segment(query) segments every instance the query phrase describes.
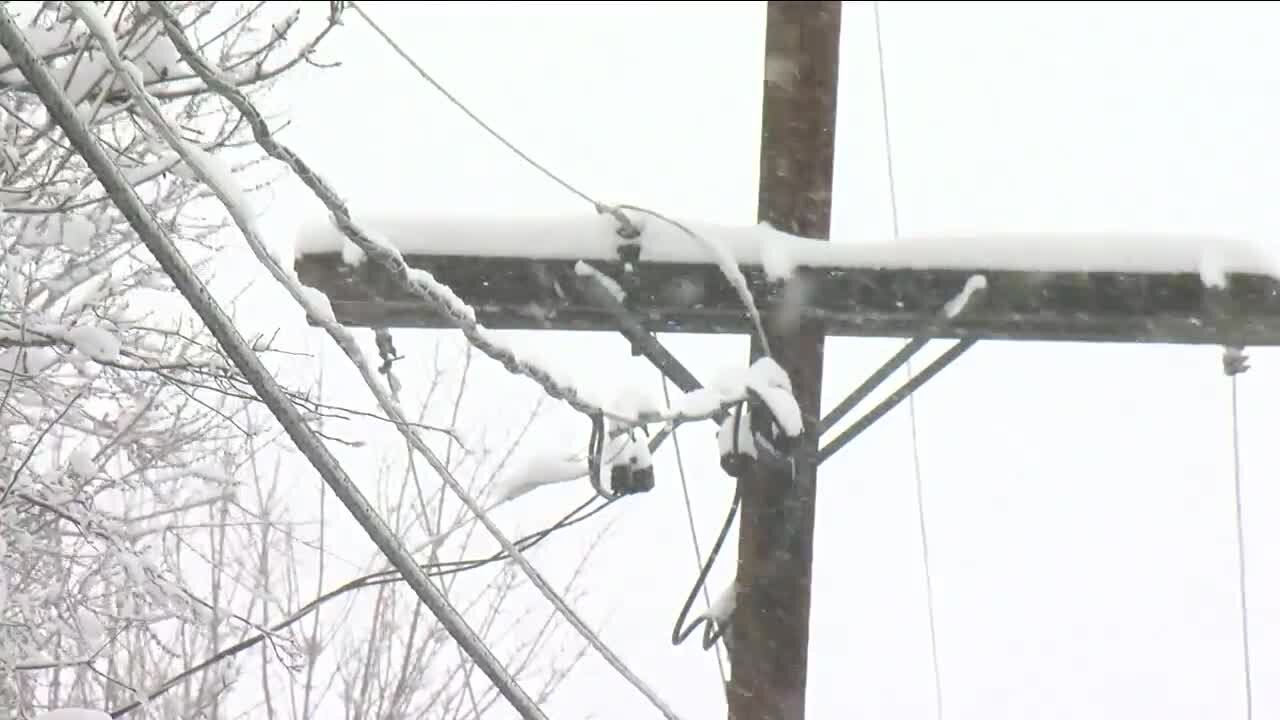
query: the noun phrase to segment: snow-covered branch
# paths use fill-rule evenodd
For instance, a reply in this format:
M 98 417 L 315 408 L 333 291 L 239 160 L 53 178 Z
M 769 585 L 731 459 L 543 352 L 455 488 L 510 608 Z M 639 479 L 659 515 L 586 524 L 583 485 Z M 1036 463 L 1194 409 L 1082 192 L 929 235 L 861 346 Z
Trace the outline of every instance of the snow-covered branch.
M 130 184 L 78 116 L 72 103 L 34 53 L 10 15 L 0 7 L 0 40 L 53 117 L 157 260 L 307 458 L 450 633 L 524 717 L 540 718 L 543 714 L 503 668 L 457 612 L 445 600 L 374 511 L 327 447 L 323 444 L 202 284 L 138 197 Z M 147 94 L 140 75 L 118 54 L 115 37 L 98 37 L 99 43 L 135 101 L 140 102 L 158 128 L 168 125 Z M 74 7 L 94 35 L 110 32 L 104 21 L 100 21 L 97 5 L 83 4 Z M 190 163 L 209 174 L 219 167 L 192 152 L 192 146 L 179 138 L 168 140 Z M 172 39 L 186 41 L 175 18 L 161 3 L 152 3 L 153 10 L 160 12 Z M 228 202 L 225 177 L 202 178 L 213 183 L 223 202 Z M 239 224 L 246 216 L 233 211 L 233 217 Z M 193 56 L 192 48 L 187 43 L 189 61 Z

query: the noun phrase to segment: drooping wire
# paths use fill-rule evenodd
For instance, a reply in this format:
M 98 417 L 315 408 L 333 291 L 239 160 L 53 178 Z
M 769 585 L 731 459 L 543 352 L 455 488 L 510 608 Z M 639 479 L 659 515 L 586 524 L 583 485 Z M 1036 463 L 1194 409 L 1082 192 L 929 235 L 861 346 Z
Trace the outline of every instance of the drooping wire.
M 916 493 L 918 524 L 921 541 L 933 677 L 934 683 L 936 716 L 940 720 L 943 716 L 942 689 L 936 627 L 935 607 L 923 489 L 923 482 L 918 437 L 918 427 L 915 398 L 913 392 L 907 398 L 911 440 L 911 449 Z M 892 222 L 892 230 L 895 241 L 900 240 L 900 217 L 896 189 L 896 179 L 891 137 L 886 75 L 879 0 L 874 0 L 872 4 L 878 66 L 878 73 L 881 101 L 883 138 Z M 908 357 L 905 367 L 909 381 L 914 373 L 913 364 Z
M 673 628 L 672 635 L 672 645 L 681 645 L 700 625 L 704 625 L 703 640 L 702 645 L 705 650 L 711 648 L 723 633 L 725 628 L 719 627 L 717 623 L 705 616 L 700 617 L 685 628 L 685 623 L 700 590 L 705 587 L 706 580 L 721 550 L 736 517 L 741 499 L 740 485 L 735 485 L 735 492 L 723 525 L 698 576 L 693 587 L 689 593 Z
M 704 589 L 707 578 L 722 548 L 737 513 L 741 498 L 741 484 L 735 482 L 735 492 L 727 516 L 706 560 L 703 564 L 693 587 L 688 594 L 685 602 L 673 628 L 672 637 L 672 645 L 680 645 L 700 625 L 704 625 L 702 646 L 704 650 L 713 646 L 725 630 L 707 616 L 700 617 L 686 628 L 684 624 L 700 589 Z M 733 435 L 731 443 L 732 456 L 739 459 L 741 455 L 740 438 L 744 402 L 735 406 L 733 413 Z
M 597 495 L 607 500 L 613 499 L 613 494 L 604 489 L 602 475 L 604 460 L 603 456 L 606 434 L 603 413 L 599 413 L 591 415 L 591 422 L 592 426 L 588 444 L 588 473 L 591 484 Z
M 1232 434 L 1233 484 L 1238 562 L 1238 580 L 1241 622 L 1241 636 L 1243 660 L 1243 678 L 1245 697 L 1246 720 L 1253 720 L 1253 687 L 1251 670 L 1250 625 L 1248 616 L 1246 560 L 1241 483 L 1240 435 L 1239 430 L 1238 375 L 1248 367 L 1240 353 L 1233 354 L 1230 348 L 1224 356 L 1224 370 L 1231 378 L 1231 403 L 1230 407 Z
M 679 474 L 688 523 L 696 562 L 701 572 L 703 565 L 703 558 L 698 537 L 681 449 L 677 433 L 673 432 L 672 436 L 675 457 Z M 715 645 L 715 652 L 716 660 L 722 683 L 727 684 L 728 679 L 719 645 Z M 669 407 L 671 403 L 668 380 L 661 372 L 665 404 Z M 711 610 L 712 604 L 710 593 L 704 582 L 701 586 L 701 591 L 708 609 Z

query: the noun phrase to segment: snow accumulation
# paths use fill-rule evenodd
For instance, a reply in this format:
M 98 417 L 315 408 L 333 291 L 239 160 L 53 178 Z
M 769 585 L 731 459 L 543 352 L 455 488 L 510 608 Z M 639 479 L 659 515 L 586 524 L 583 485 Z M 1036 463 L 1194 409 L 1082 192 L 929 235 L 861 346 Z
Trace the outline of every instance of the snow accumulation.
M 190 73 L 160 26 L 130 37 L 123 48 L 112 26 L 96 3 L 76 1 L 69 5 L 84 26 L 76 26 L 63 18 L 52 28 L 28 27 L 22 30 L 38 55 L 46 56 L 72 49 L 83 42 L 86 28 L 138 67 L 129 69 L 131 73 L 149 82 L 176 77 L 179 72 Z M 84 102 L 101 83 L 112 77 L 113 72 L 106 55 L 94 45 L 88 52 L 76 57 L 76 61 L 55 67 L 52 71 L 76 106 Z M 0 74 L 0 81 L 7 83 L 20 83 L 24 80 L 6 52 L 0 49 L 0 68 L 9 68 Z M 124 86 L 119 78 L 111 80 L 116 89 Z
M 43 56 L 54 53 L 60 48 L 67 47 L 82 34 L 62 24 L 53 28 L 28 27 L 24 29 L 24 34 L 35 52 Z M 23 82 L 23 77 L 18 69 L 12 69 L 0 74 L 0 80 L 7 84 Z M 12 68 L 14 64 L 7 51 L 0 49 L 0 67 Z
M 945 303 L 944 312 L 947 318 L 953 318 L 963 311 L 975 293 L 986 288 L 988 284 L 984 275 L 973 275 L 966 282 L 960 293 Z
M 1280 258 L 1260 244 L 1237 238 L 1195 234 L 1133 233 L 1008 233 L 906 237 L 894 240 L 824 242 L 792 235 L 765 225 L 731 226 L 685 221 L 687 227 L 727 250 L 738 264 L 766 267 L 770 274 L 788 274 L 797 266 L 903 269 L 984 269 L 994 271 L 1202 273 L 1208 264 L 1209 274 L 1246 273 L 1280 276 Z M 487 218 L 388 216 L 360 218 L 362 225 L 378 233 L 403 253 L 481 257 L 511 257 L 544 260 L 616 261 L 619 242 L 614 218 L 603 215 L 498 220 Z M 693 242 L 681 229 L 652 217 L 631 216 L 641 230 L 641 261 L 664 263 L 711 263 L 717 260 L 708 244 Z M 296 255 L 341 252 L 345 239 L 339 230 L 326 222 L 304 225 L 295 240 Z
M 34 720 L 110 720 L 110 715 L 103 711 L 80 708 L 63 708 L 44 712 L 35 716 Z
M 736 606 L 737 592 L 736 579 L 732 582 L 718 594 L 707 611 L 701 614 L 702 619 L 710 620 L 722 625 L 728 622 Z
M 328 297 L 315 288 L 304 286 L 299 287 L 307 302 L 304 306 L 305 311 L 320 323 L 335 323 L 336 319 Z
M 119 52 L 114 32 L 112 27 L 95 3 L 90 0 L 73 0 L 69 4 L 82 20 L 98 38 L 105 42 L 111 43 L 110 50 L 115 53 Z
M 24 229 L 20 240 L 23 245 L 30 247 L 55 246 L 61 245 L 79 255 L 88 250 L 97 231 L 95 224 L 83 216 L 74 213 L 49 218 L 45 223 L 31 223 Z
M 66 339 L 82 354 L 94 360 L 104 362 L 114 362 L 119 359 L 121 351 L 121 341 L 107 329 L 93 326 L 78 326 L 68 330 L 65 334 Z
M 501 475 L 491 491 L 491 496 L 496 503 L 514 499 L 542 486 L 573 481 L 586 476 L 588 471 L 585 459 L 564 454 L 547 452 L 537 454 L 529 458 L 515 470 Z
M 617 301 L 621 302 L 625 302 L 626 298 L 626 293 L 622 288 L 615 280 L 588 263 L 579 260 L 575 265 L 575 271 L 577 275 L 585 277 L 594 276 Z
M 792 393 L 792 388 L 790 380 L 786 373 L 772 357 L 764 356 L 753 363 L 747 373 L 746 386 L 758 394 L 769 408 L 778 424 L 788 436 L 797 437 L 804 433 L 802 413 Z

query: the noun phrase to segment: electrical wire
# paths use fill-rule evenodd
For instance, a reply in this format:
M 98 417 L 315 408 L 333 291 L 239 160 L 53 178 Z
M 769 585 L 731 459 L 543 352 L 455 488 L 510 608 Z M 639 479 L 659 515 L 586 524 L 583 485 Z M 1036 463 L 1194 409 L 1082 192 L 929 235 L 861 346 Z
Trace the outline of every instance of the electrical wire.
M 1250 628 L 1248 615 L 1245 542 L 1243 524 L 1243 507 L 1241 489 L 1241 468 L 1239 426 L 1238 387 L 1236 373 L 1231 373 L 1231 412 L 1234 496 L 1239 578 L 1238 576 L 1241 620 L 1241 636 L 1243 659 L 1243 677 L 1245 697 L 1246 720 L 1253 720 L 1253 688 L 1251 671 Z
M 919 531 L 921 541 L 933 677 L 934 683 L 936 716 L 940 720 L 943 716 L 942 690 L 936 627 L 935 607 L 923 489 L 923 482 L 918 437 L 918 428 L 915 398 L 913 392 L 907 398 Z M 878 76 L 881 99 L 882 123 L 893 237 L 896 241 L 900 240 L 900 217 L 896 189 L 896 179 L 892 148 L 883 43 L 879 0 L 872 2 L 878 66 Z M 905 368 L 909 381 L 914 373 L 912 361 L 908 357 Z
M 706 616 L 700 617 L 686 628 L 684 624 L 700 589 L 704 588 L 706 580 L 721 550 L 736 517 L 741 501 L 741 485 L 735 485 L 735 492 L 726 518 L 705 562 L 701 569 L 693 587 L 689 593 L 673 628 L 672 635 L 672 645 L 679 645 L 701 625 L 705 624 L 703 642 L 704 649 L 710 648 L 723 633 L 725 627 L 716 628 L 714 622 Z
M 448 90 L 428 72 L 374 20 L 354 1 L 347 4 L 362 18 L 400 58 L 410 65 L 417 74 L 483 130 L 528 164 L 571 193 L 591 204 L 597 213 L 611 215 L 619 224 L 619 234 L 627 238 L 639 237 L 641 232 L 623 210 L 630 210 L 651 215 L 673 226 L 709 247 L 713 254 L 719 256 L 721 248 L 679 222 L 652 210 L 632 205 L 611 205 L 601 202 L 555 173 L 523 151 L 481 118 Z M 765 356 L 772 356 L 759 311 L 750 292 L 747 282 L 737 265 L 717 256 L 717 264 L 740 297 L 748 311 Z
M 703 565 L 703 559 L 700 547 L 682 455 L 681 449 L 677 434 L 673 431 L 672 436 L 675 457 L 680 478 L 683 497 L 696 562 L 700 572 Z M 719 644 L 715 646 L 716 660 L 722 683 L 727 684 L 728 678 Z M 665 401 L 668 407 L 671 403 L 668 380 L 665 375 L 661 376 Z M 712 606 L 712 602 L 709 591 L 704 582 L 700 587 L 709 612 Z
M 528 164 L 568 191 L 589 203 L 600 212 L 605 213 L 609 211 L 609 206 L 600 202 L 538 162 L 511 142 L 471 110 L 422 67 L 375 21 L 356 2 L 349 2 L 348 7 L 356 12 L 384 41 L 392 50 L 416 71 L 416 73 L 482 129 Z

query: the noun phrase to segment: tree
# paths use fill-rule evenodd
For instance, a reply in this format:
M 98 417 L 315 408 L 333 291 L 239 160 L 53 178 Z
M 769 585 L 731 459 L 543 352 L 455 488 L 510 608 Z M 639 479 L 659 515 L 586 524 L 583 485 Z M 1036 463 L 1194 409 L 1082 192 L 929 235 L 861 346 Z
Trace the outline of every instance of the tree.
M 328 672 L 352 688 L 347 705 L 392 718 L 421 699 L 423 667 L 382 663 L 389 631 L 400 616 L 422 631 L 399 637 L 401 649 L 435 653 L 448 641 L 391 589 L 378 589 L 376 622 L 369 628 L 350 627 L 346 640 L 365 649 L 342 655 L 366 658 L 359 678 L 317 648 L 320 624 L 312 624 L 310 640 L 263 629 L 296 613 L 302 585 L 272 560 L 301 554 L 307 542 L 279 501 L 281 474 L 262 471 L 275 461 L 277 436 L 245 383 L 190 314 L 171 312 L 172 287 L 84 162 L 67 142 L 8 57 L 0 57 L 0 236 L 6 256 L 0 276 L 0 717 L 26 717 L 43 708 L 71 705 L 120 709 L 153 696 L 168 717 L 223 716 L 238 676 L 232 663 L 201 661 L 258 636 L 276 664 L 304 674 L 303 694 L 313 693 L 315 671 Z M 40 3 L 21 15 L 29 41 L 38 48 L 89 125 L 148 203 L 149 210 L 207 277 L 225 240 L 206 185 L 138 119 L 138 108 L 82 21 L 64 3 Z M 149 3 L 118 1 L 99 9 L 121 49 L 166 115 L 201 151 L 221 157 L 246 186 L 264 187 L 244 122 L 182 62 Z M 332 17 L 314 35 L 297 36 L 298 13 L 281 15 L 276 4 L 172 3 L 186 33 L 239 89 L 257 95 L 309 56 L 333 27 Z M 513 579 L 502 573 L 480 584 L 479 599 L 498 608 Z M 335 412 L 304 391 L 292 395 L 314 423 Z M 264 665 L 261 702 L 270 706 L 280 683 Z M 434 685 L 447 694 L 463 687 L 447 677 Z M 393 679 L 401 686 L 388 697 L 373 697 L 371 687 L 386 691 Z M 312 717 L 315 708 L 304 701 L 291 716 Z M 263 338 L 254 347 L 269 356 L 273 344 Z
M 173 658 L 163 639 L 184 634 L 200 637 L 210 618 L 230 611 L 219 605 L 222 568 L 211 577 L 214 593 L 197 592 L 179 565 L 179 550 L 201 531 L 198 516 L 211 514 L 224 523 L 246 520 L 236 506 L 236 475 L 246 460 L 270 443 L 267 436 L 246 437 L 240 421 L 252 401 L 204 331 L 184 317 L 159 312 L 170 283 L 138 248 L 138 239 L 58 131 L 7 56 L 0 58 L 3 213 L 0 219 L 5 258 L 0 284 L 0 568 L 0 708 L 20 713 L 61 703 L 112 704 L 138 690 Z M 126 94 L 65 5 L 42 2 L 23 16 L 32 43 L 44 54 L 94 130 L 111 148 L 158 218 L 181 235 L 191 257 L 205 269 L 219 246 L 220 223 L 207 221 L 201 205 L 208 192 L 139 127 Z M 135 3 L 118 3 L 107 11 L 123 47 L 165 108 L 209 152 L 228 151 L 243 142 L 243 131 L 185 71 L 157 23 Z M 261 8 L 227 10 L 210 3 L 185 3 L 177 8 L 188 25 L 208 33 L 210 51 L 237 70 L 237 82 L 258 93 L 302 58 L 289 50 L 292 19 L 271 25 Z

